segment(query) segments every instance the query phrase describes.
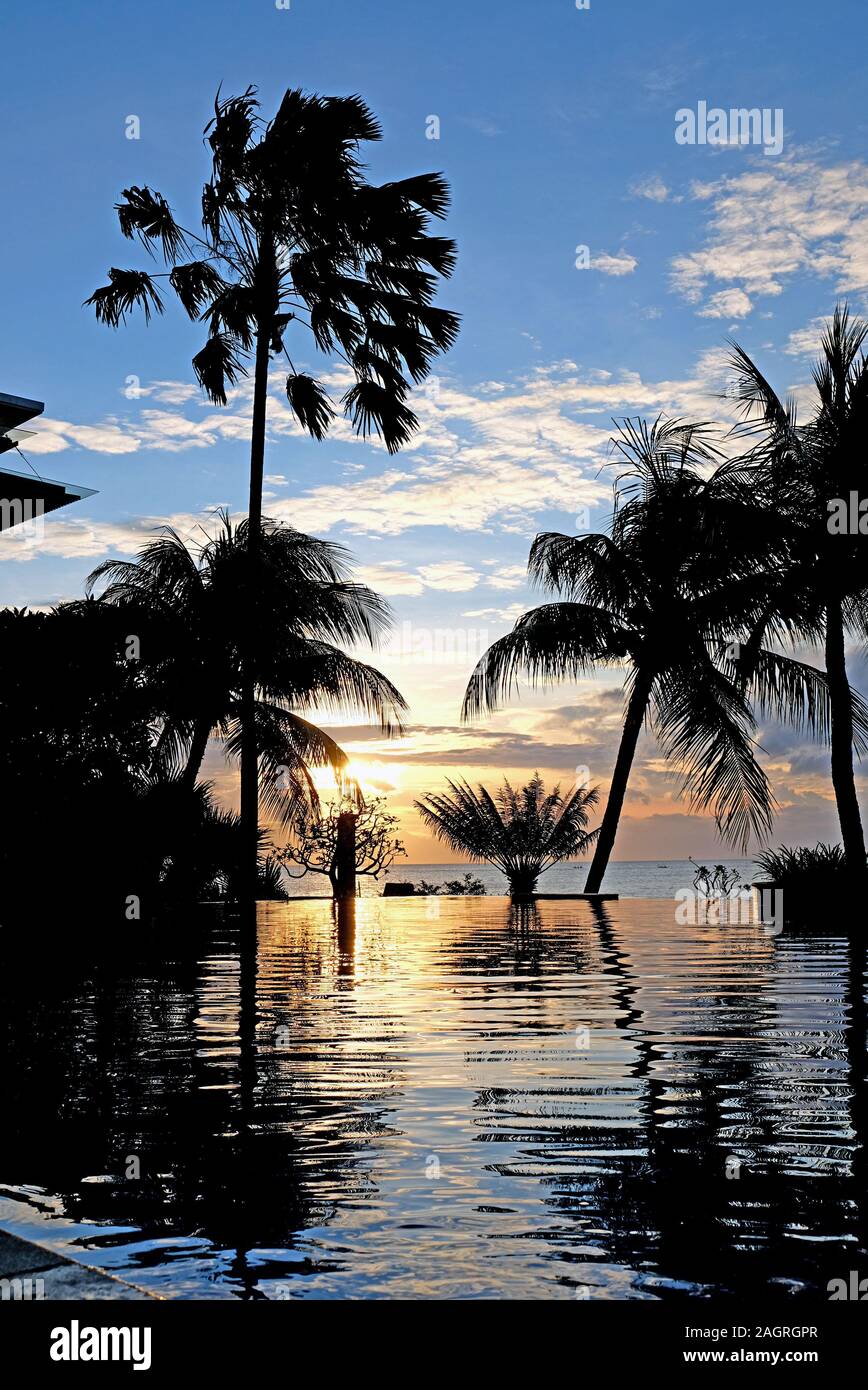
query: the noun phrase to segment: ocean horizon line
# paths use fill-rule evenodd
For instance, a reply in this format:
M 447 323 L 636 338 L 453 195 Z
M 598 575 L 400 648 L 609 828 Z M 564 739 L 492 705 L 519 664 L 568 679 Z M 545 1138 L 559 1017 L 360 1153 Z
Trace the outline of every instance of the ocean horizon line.
M 426 867 L 450 868 L 473 867 L 488 867 L 484 861 L 463 860 L 459 861 L 414 861 L 404 860 L 400 865 L 392 864 L 391 869 L 404 869 Z M 723 857 L 716 855 L 694 855 L 694 859 L 713 859 L 715 863 L 754 863 L 753 856 Z M 647 864 L 663 862 L 661 855 L 648 858 L 634 859 L 619 859 L 612 857 L 610 864 Z M 671 856 L 664 862 L 671 863 L 691 863 L 691 856 Z M 590 860 L 565 860 L 561 863 L 567 863 L 578 867 L 589 864 Z

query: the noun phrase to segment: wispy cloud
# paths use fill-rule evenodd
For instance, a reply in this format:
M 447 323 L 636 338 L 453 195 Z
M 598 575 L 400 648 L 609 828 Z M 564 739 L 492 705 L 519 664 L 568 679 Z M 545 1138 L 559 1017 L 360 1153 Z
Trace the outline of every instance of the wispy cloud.
M 493 118 L 483 115 L 470 115 L 458 117 L 462 124 L 487 138 L 495 138 L 504 133 L 503 129 Z
M 463 617 L 486 621 L 494 621 L 512 623 L 520 617 L 527 609 L 527 605 L 520 603 L 514 603 L 504 607 L 489 607 L 470 610 L 463 612 Z
M 819 352 L 822 334 L 829 321 L 825 316 L 817 316 L 802 328 L 794 331 L 789 334 L 784 350 L 788 356 L 815 358 Z
M 615 253 L 597 252 L 591 255 L 590 268 L 608 276 L 619 277 L 633 273 L 639 263 L 636 257 L 625 251 Z
M 759 296 L 780 296 L 785 285 L 798 273 L 829 281 L 835 293 L 864 293 L 868 288 L 868 165 L 859 160 L 827 165 L 816 159 L 792 155 L 770 164 L 757 161 L 746 172 L 693 186 L 693 197 L 708 207 L 708 226 L 704 245 L 699 250 L 676 256 L 671 263 L 671 284 L 701 314 L 718 317 L 714 303 L 723 295 L 740 291 L 743 314 L 748 312 Z M 717 282 L 727 287 L 706 299 L 706 292 Z M 723 317 L 736 317 L 724 311 Z
M 337 444 L 363 450 L 369 463 L 361 475 L 347 477 L 330 462 L 332 480 L 292 491 L 284 474 L 269 474 L 269 485 L 280 490 L 269 498 L 269 514 L 311 532 L 323 534 L 339 526 L 355 534 L 394 536 L 416 528 L 446 527 L 456 533 L 499 531 L 525 537 L 534 534 L 541 513 L 559 510 L 574 519 L 583 507 L 598 513 L 594 525 L 603 525 L 611 499 L 611 479 L 601 469 L 608 459 L 612 416 L 664 412 L 701 418 L 733 419 L 720 399 L 725 353 L 702 353 L 689 377 L 646 381 L 638 374 L 597 367 L 580 370 L 570 359 L 539 367 L 514 381 L 497 383 L 499 389 L 464 390 L 444 380 L 435 400 L 419 391 L 414 402 L 421 425 L 411 447 L 395 462 L 376 444 L 359 444 L 346 422 L 338 422 Z M 240 391 L 224 413 L 197 401 L 189 408 L 196 413 L 160 412 L 157 423 L 149 406 L 120 435 L 138 449 L 145 439 L 160 439 L 160 449 L 204 449 L 248 427 Z M 69 557 L 134 552 L 145 533 L 169 518 L 148 518 L 127 524 L 91 522 L 78 515 L 48 519 L 45 538 L 32 551 L 16 550 L 19 559 L 38 553 Z M 400 574 L 386 565 L 383 591 L 412 594 L 435 588 L 462 593 L 479 581 L 473 564 L 434 561 L 425 574 L 419 566 Z M 92 438 L 111 452 L 118 450 L 117 426 L 64 425 L 64 434 L 47 433 L 74 448 L 73 438 Z M 268 407 L 271 438 L 303 437 L 298 425 L 276 394 L 277 382 Z M 506 566 L 498 577 L 499 588 L 517 587 L 524 581 L 519 568 Z M 210 508 L 200 517 L 181 518 L 192 525 L 210 517 Z M 320 446 L 325 460 L 331 444 Z
M 82 516 L 49 516 L 44 522 L 44 534 L 37 538 L 21 540 L 14 529 L 0 534 L 0 557 L 4 561 L 15 560 L 24 562 L 47 557 L 94 560 L 108 554 L 127 556 L 134 554 L 157 534 L 162 526 L 170 526 L 191 543 L 201 543 L 209 529 L 213 530 L 217 525 L 217 505 L 199 515 L 186 513 L 138 518 L 129 522 L 95 521 Z
M 630 185 L 630 193 L 635 197 L 642 198 L 653 202 L 662 203 L 670 199 L 672 195 L 671 190 L 659 176 L 653 174 Z

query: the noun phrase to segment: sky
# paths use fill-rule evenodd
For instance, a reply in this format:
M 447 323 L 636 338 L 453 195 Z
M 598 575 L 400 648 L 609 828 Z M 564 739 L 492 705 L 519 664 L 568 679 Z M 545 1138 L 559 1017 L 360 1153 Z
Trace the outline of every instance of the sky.
M 810 409 L 810 366 L 823 319 L 841 297 L 868 312 L 868 117 L 865 112 L 868 18 L 860 0 L 699 3 L 576 0 L 367 0 L 187 0 L 35 6 L 7 0 L 0 25 L 6 62 L 1 94 L 0 391 L 42 399 L 47 407 L 24 451 L 39 473 L 96 488 L 95 496 L 47 520 L 41 540 L 0 539 L 0 603 L 43 608 L 81 595 L 86 575 L 107 555 L 131 556 L 167 521 L 193 537 L 221 505 L 243 515 L 248 471 L 249 389 L 241 384 L 221 410 L 207 404 L 189 366 L 203 335 L 173 304 L 162 319 L 109 331 L 81 304 L 114 266 L 143 267 L 142 252 L 120 237 L 112 205 L 130 183 L 159 189 L 189 226 L 209 167 L 202 135 L 219 85 L 225 96 L 256 84 L 267 116 L 288 87 L 363 96 L 382 122 L 384 139 L 368 150 L 369 178 L 379 182 L 433 169 L 445 172 L 454 198 L 445 229 L 458 241 L 458 267 L 438 301 L 462 313 L 461 337 L 413 401 L 421 425 L 412 445 L 393 458 L 340 424 L 324 444 L 305 439 L 291 417 L 275 365 L 269 404 L 266 507 L 269 515 L 349 547 L 357 574 L 391 600 L 395 634 L 374 659 L 406 695 L 412 712 L 406 738 L 389 745 L 349 722 L 338 730 L 368 790 L 389 796 L 413 862 L 446 860 L 413 813 L 412 800 L 457 775 L 492 784 L 539 773 L 568 791 L 578 774 L 606 788 L 617 745 L 622 708 L 619 672 L 545 692 L 525 692 L 478 725 L 461 724 L 460 701 L 475 659 L 537 600 L 524 579 L 528 548 L 537 531 L 605 530 L 610 507 L 612 417 L 665 413 L 726 422 L 726 338 L 738 338 L 776 386 Z M 721 854 L 712 820 L 689 813 L 651 735 L 643 736 L 614 855 L 617 859 Z M 780 806 L 773 839 L 791 844 L 838 838 L 824 752 L 785 728 L 762 727 L 759 742 Z M 757 107 L 767 113 L 766 143 L 681 143 L 682 113 Z M 205 766 L 228 803 L 236 776 L 213 746 Z M 294 355 L 339 383 L 341 369 L 296 343 Z M 868 685 L 859 653 L 852 656 L 856 681 Z

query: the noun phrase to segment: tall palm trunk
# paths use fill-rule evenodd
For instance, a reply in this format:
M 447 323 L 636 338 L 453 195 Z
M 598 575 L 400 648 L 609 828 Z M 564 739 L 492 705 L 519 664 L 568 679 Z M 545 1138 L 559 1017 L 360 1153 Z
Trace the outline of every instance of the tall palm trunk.
M 211 730 L 211 719 L 204 719 L 196 722 L 194 726 L 186 762 L 180 780 L 185 791 L 192 792 L 198 778 L 204 758 Z
M 255 700 L 256 680 L 254 651 L 249 648 L 243 659 L 241 702 L 242 740 L 241 747 L 240 800 L 242 846 L 242 896 L 247 905 L 255 903 L 258 886 L 258 751 L 255 723 Z M 264 466 L 269 345 L 269 334 L 261 322 L 257 330 L 254 381 L 248 525 L 248 556 L 247 579 L 251 614 L 255 612 L 258 565 L 261 551 L 262 498 Z
M 853 724 L 851 702 L 851 689 L 847 678 L 842 603 L 839 594 L 828 601 L 826 612 L 825 658 L 831 716 L 831 772 L 842 836 L 842 841 L 849 870 L 863 879 L 866 875 L 866 848 L 858 798 L 855 785 L 853 754 Z
M 585 893 L 598 893 L 600 888 L 613 848 L 637 744 L 651 692 L 654 674 L 641 668 L 637 670 L 633 688 L 629 701 L 608 797 L 592 862 L 585 885 Z

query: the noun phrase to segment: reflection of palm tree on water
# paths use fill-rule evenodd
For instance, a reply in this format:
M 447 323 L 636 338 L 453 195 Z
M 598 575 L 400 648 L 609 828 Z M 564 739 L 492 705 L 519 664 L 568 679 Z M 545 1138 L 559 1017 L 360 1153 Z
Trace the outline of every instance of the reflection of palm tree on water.
M 642 1215 L 640 1229 L 655 1232 L 654 1259 L 659 1271 L 695 1269 L 697 1282 L 747 1291 L 749 1284 L 764 1290 L 778 1272 L 784 1233 L 807 1228 L 829 1232 L 839 1230 L 851 1205 L 855 1206 L 855 1224 L 864 1247 L 865 1191 L 864 1179 L 865 1099 L 854 1094 L 850 1111 L 857 1141 L 850 1158 L 850 1176 L 839 1179 L 806 1168 L 796 1176 L 783 1171 L 799 1159 L 799 1141 L 788 1142 L 780 1127 L 790 1096 L 795 1113 L 804 1113 L 797 1079 L 773 1112 L 766 1102 L 768 1075 L 763 1053 L 747 1052 L 744 1045 L 768 1035 L 766 1012 L 775 985 L 777 945 L 770 940 L 763 984 L 735 1000 L 724 990 L 716 1007 L 739 1009 L 738 1027 L 728 1028 L 718 1055 L 710 1066 L 711 1042 L 695 1049 L 682 1044 L 676 1075 L 669 1074 L 637 998 L 648 982 L 622 974 L 625 991 L 633 1000 L 631 1029 L 638 1063 L 631 1073 L 645 1082 L 644 1123 L 648 1162 L 636 1172 L 636 1200 Z M 860 979 L 858 988 L 851 987 L 845 1024 L 848 1054 L 859 1059 L 864 1078 L 865 1003 Z M 818 1274 L 810 1245 L 801 1248 L 805 1281 L 810 1285 Z M 686 1087 L 693 1091 L 687 1115 L 678 1115 L 683 1103 L 676 1092 Z M 624 961 L 610 938 L 620 973 Z M 629 1193 L 622 1188 L 615 1201 L 615 1209 Z M 737 1095 L 738 1113 L 730 1107 Z
M 265 1298 L 256 1286 L 264 1271 L 250 1267 L 248 1242 L 258 1226 L 247 1209 L 251 1198 L 257 1218 L 260 1213 L 260 1203 L 252 1196 L 260 1190 L 263 1167 L 270 1160 L 263 1141 L 263 1127 L 257 1116 L 257 1094 L 264 1079 L 260 1074 L 257 1034 L 258 1016 L 258 938 L 255 925 L 255 906 L 246 905 L 243 913 L 254 915 L 252 934 L 249 919 L 241 935 L 238 956 L 238 1083 L 236 1171 L 231 1184 L 237 1204 L 228 1236 L 236 1250 L 230 1268 L 247 1298 Z M 338 974 L 352 976 L 354 972 L 355 935 L 355 899 L 336 903 L 333 910 L 339 953 Z
M 333 901 L 332 914 L 335 924 L 338 949 L 338 972 L 340 976 L 353 977 L 355 972 L 356 928 L 356 899 L 352 897 L 343 897 Z
M 864 940 L 858 932 L 851 931 L 847 939 L 848 962 L 847 1001 L 847 1054 L 851 1092 L 850 1110 L 855 1142 L 852 1164 L 852 1184 L 856 1214 L 856 1233 L 863 1259 L 868 1258 L 868 1073 L 868 1051 L 868 1008 L 866 1004 L 866 949 Z
M 178 1237 L 177 1258 L 188 1254 L 244 1298 L 261 1298 L 263 1281 L 287 1279 L 285 1258 L 269 1261 L 251 1251 L 295 1245 L 300 1231 L 332 1220 L 340 1193 L 358 1191 L 357 1173 L 364 1156 L 347 1129 L 370 1131 L 370 1110 L 364 1109 L 364 1126 L 353 1123 L 359 1100 L 347 1093 L 337 1102 L 317 1070 L 307 1082 L 302 1099 L 317 1138 L 312 1148 L 298 1117 L 299 1098 L 285 1086 L 288 1065 L 273 1053 L 266 1025 L 270 999 L 280 1002 L 279 986 L 268 982 L 268 947 L 261 934 L 257 948 L 233 921 L 211 938 L 194 976 L 189 960 L 171 968 L 155 963 L 156 983 L 130 992 L 127 978 L 107 964 L 70 1012 L 66 981 L 58 981 L 58 999 L 49 1013 L 44 978 L 36 1002 L 6 1000 L 5 1017 L 27 1041 L 27 1069 L 14 1068 L 14 1076 L 28 1076 L 40 1098 L 32 1139 L 10 1135 L 11 1149 L 37 1182 L 63 1195 L 67 1214 L 84 1222 L 114 1218 L 122 1227 L 140 1226 L 138 1262 L 145 1268 L 159 1262 L 147 1243 L 159 1239 L 159 1250 Z M 335 925 L 339 957 L 332 969 L 343 974 L 353 952 L 353 904 L 348 905 Z M 142 1179 L 80 1185 L 82 1175 L 122 1169 L 125 1154 L 141 1157 Z M 62 1025 L 71 1011 L 74 1029 L 67 1037 Z M 14 1109 L 26 1126 L 27 1109 L 16 1102 Z M 231 1072 L 227 1070 L 227 1048 L 235 1051 Z M 60 1146 L 54 1116 L 62 1115 Z
M 226 1188 L 237 1195 L 231 1221 L 224 1223 L 222 1236 L 235 1251 L 229 1268 L 248 1298 L 269 1297 L 256 1287 L 266 1278 L 285 1275 L 279 1264 L 269 1270 L 260 1258 L 251 1266 L 249 1251 L 265 1239 L 277 1246 L 290 1235 L 294 1241 L 305 1226 L 328 1224 L 338 1212 L 338 1196 L 328 1198 L 328 1211 L 317 1211 L 305 1188 L 294 1152 L 287 1163 L 287 1133 L 287 1122 L 294 1110 L 294 1100 L 283 1091 L 269 1102 L 269 1089 L 283 1069 L 271 1061 L 271 1048 L 261 1032 L 266 1010 L 261 998 L 264 987 L 270 994 L 281 987 L 266 983 L 268 962 L 261 945 L 269 920 L 261 907 L 257 937 L 251 938 L 248 922 L 238 933 L 237 1040 L 237 1103 L 234 1114 L 238 1135 L 233 1154 L 235 1172 L 226 1178 Z M 376 1082 L 363 1099 L 341 1097 L 337 1103 L 350 1109 L 334 1116 L 327 1142 L 328 1172 L 338 1154 L 343 1168 L 338 1189 L 345 1195 L 359 1194 L 363 1174 L 366 1193 L 376 1187 L 362 1150 L 348 1137 L 350 1130 L 363 1129 L 367 1141 L 375 1131 L 370 1102 L 377 1094 Z M 357 941 L 357 899 L 350 898 L 329 903 L 335 951 L 333 975 L 354 990 Z M 281 1179 L 295 1183 L 298 1199 L 297 1215 L 279 1225 L 272 1218 L 271 1203 L 260 1194 L 272 1194 L 276 1165 L 282 1165 Z M 323 1142 L 323 1124 L 336 1103 L 332 1096 L 304 1089 L 304 1109 L 319 1142 Z M 302 1019 L 296 1009 L 293 1020 L 293 1041 L 288 1064 L 292 1068 L 295 1049 L 303 1039 Z M 318 1180 L 310 1153 L 300 1148 L 298 1158 L 303 1160 L 305 1178 Z M 276 1109 L 274 1144 L 269 1143 L 267 1109 Z M 393 1061 L 383 1079 L 383 1093 L 388 1095 L 394 1080 Z M 280 921 L 283 908 L 272 908 L 273 920 Z
M 639 968 L 634 946 L 603 903 L 589 905 L 598 936 L 598 954 L 583 949 L 576 964 L 581 976 L 601 973 L 610 981 L 614 1032 L 628 1043 L 630 1058 L 623 1068 L 639 1089 L 634 1101 L 638 1116 L 632 1155 L 623 1128 L 581 1130 L 588 1148 L 609 1147 L 615 1138 L 627 1152 L 609 1162 L 588 1158 L 599 1170 L 597 1176 L 552 1177 L 556 1193 L 548 1200 L 565 1213 L 585 1221 L 591 1204 L 595 1222 L 607 1230 L 610 1257 L 640 1273 L 659 1276 L 664 1294 L 668 1274 L 697 1285 L 768 1293 L 770 1283 L 782 1270 L 781 1250 L 787 1247 L 786 1268 L 809 1287 L 822 1285 L 844 1246 L 788 1241 L 788 1234 L 801 1229 L 828 1232 L 854 1228 L 864 1249 L 865 1089 L 865 1004 L 859 965 L 851 964 L 846 1013 L 847 1054 L 862 1086 L 853 1085 L 850 1116 L 857 1134 L 847 1173 L 837 1176 L 808 1167 L 814 1147 L 810 1128 L 824 1122 L 825 1110 L 799 1082 L 797 1072 L 781 1079 L 769 1094 L 769 1057 L 777 1053 L 768 1017 L 776 1008 L 780 944 L 764 936 L 757 941 L 759 971 L 750 990 L 734 995 L 724 984 L 713 1004 L 712 1027 L 724 1037 L 681 1043 L 676 1021 L 671 1045 L 665 1016 L 656 1025 L 643 1003 L 642 992 L 655 989 L 655 969 Z M 510 912 L 509 929 L 518 941 L 534 936 L 536 971 L 554 963 L 566 942 L 556 926 L 547 932 L 538 906 L 533 918 L 520 907 Z M 683 991 L 674 998 L 676 1017 L 695 1008 L 691 987 L 701 979 L 688 964 Z M 727 942 L 718 931 L 698 935 L 693 950 L 725 952 Z M 487 1087 L 479 1096 L 478 1106 L 496 1109 L 513 1091 Z M 594 1081 L 594 1028 L 590 1029 L 589 1065 L 577 1074 Z M 787 1137 L 790 1115 L 808 1128 L 804 1139 Z
M 231 1273 L 240 1285 L 245 1298 L 256 1298 L 257 1275 L 251 1270 L 245 1242 L 255 1227 L 246 1210 L 247 1204 L 259 1189 L 259 1168 L 265 1158 L 255 1132 L 257 1073 L 257 995 L 258 945 L 255 929 L 238 951 L 238 1129 L 237 1168 L 232 1185 L 236 1201 L 231 1223 L 237 1227 L 237 1234 L 232 1238 L 235 1254 L 230 1266 Z

